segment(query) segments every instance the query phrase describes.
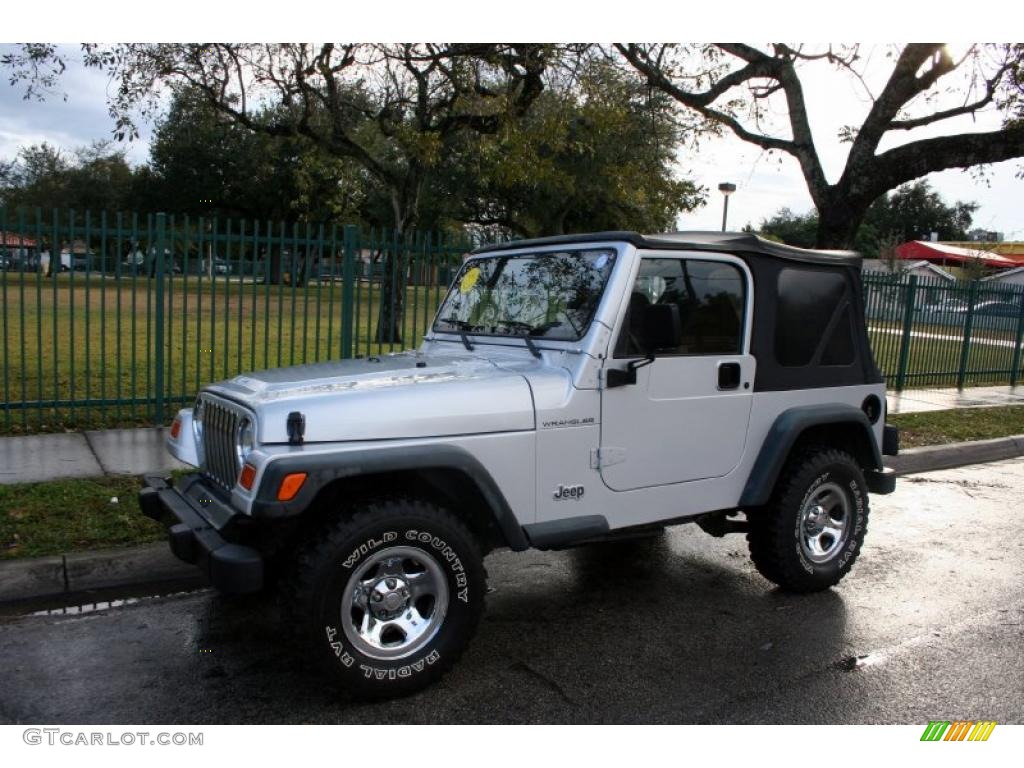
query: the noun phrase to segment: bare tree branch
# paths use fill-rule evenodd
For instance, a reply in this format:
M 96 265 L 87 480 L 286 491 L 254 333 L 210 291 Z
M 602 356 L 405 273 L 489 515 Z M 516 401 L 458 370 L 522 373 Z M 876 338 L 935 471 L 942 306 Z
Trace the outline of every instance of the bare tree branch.
M 763 149 L 782 151 L 797 159 L 819 214 L 819 245 L 849 247 L 869 204 L 889 189 L 933 171 L 969 167 L 1024 156 L 1020 123 L 1009 117 L 1003 130 L 918 140 L 877 155 L 882 139 L 892 131 L 908 131 L 961 115 L 973 113 L 994 103 L 1012 114 L 1024 112 L 1024 46 L 987 46 L 1004 53 L 983 81 L 977 97 L 971 85 L 962 104 L 915 117 L 903 114 L 911 105 L 937 98 L 939 81 L 978 55 L 976 47 L 955 61 L 946 46 L 937 43 L 909 44 L 900 49 L 888 78 L 861 125 L 848 127 L 840 137 L 852 143 L 843 173 L 835 184 L 827 182 L 810 127 L 807 105 L 796 62 L 825 61 L 858 77 L 870 97 L 866 84 L 854 65 L 860 57 L 857 48 L 812 52 L 784 43 L 774 43 L 769 52 L 742 43 L 718 43 L 701 51 L 709 66 L 678 72 L 665 55 L 669 45 L 660 48 L 633 44 L 615 44 L 615 49 L 653 87 L 662 91 L 682 106 L 726 128 L 741 139 Z M 790 137 L 774 136 L 760 127 L 767 103 L 779 94 L 785 96 Z M 753 131 L 742 125 L 737 114 L 746 103 L 759 130 Z M 738 60 L 738 67 L 723 63 L 723 56 Z M 747 86 L 743 98 L 735 95 L 739 85 Z

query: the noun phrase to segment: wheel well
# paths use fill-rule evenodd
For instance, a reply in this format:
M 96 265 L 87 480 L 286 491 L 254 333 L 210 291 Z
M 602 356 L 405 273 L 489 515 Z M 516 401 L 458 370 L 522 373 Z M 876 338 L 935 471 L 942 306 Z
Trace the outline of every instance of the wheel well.
M 413 496 L 433 502 L 449 510 L 465 523 L 478 541 L 484 553 L 508 544 L 496 521 L 494 513 L 475 482 L 465 473 L 458 469 L 446 468 L 430 468 L 384 472 L 334 480 L 320 489 L 304 516 L 312 524 L 328 515 L 335 514 L 343 502 L 349 504 L 360 499 L 383 494 L 391 496 Z
M 821 445 L 842 450 L 853 456 L 863 470 L 878 469 L 875 451 L 871 443 L 872 436 L 866 431 L 862 425 L 854 422 L 841 422 L 812 425 L 803 430 L 790 449 L 789 456 L 810 445 Z

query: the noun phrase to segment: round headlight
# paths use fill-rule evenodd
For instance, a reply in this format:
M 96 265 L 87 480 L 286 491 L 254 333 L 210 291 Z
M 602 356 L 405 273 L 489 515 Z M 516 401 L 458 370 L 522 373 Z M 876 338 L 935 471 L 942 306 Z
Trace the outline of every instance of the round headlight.
M 255 446 L 255 433 L 253 424 L 251 420 L 247 418 L 243 418 L 238 425 L 237 434 L 237 447 L 239 458 L 243 464 Z

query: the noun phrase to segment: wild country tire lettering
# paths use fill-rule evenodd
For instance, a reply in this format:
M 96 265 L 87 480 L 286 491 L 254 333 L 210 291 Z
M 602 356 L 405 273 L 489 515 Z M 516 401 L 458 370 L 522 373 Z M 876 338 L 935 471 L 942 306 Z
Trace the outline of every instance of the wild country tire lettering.
M 356 548 L 342 564 L 345 568 L 350 569 L 361 559 L 370 552 L 385 544 L 390 543 L 396 540 L 398 536 L 395 532 L 385 532 L 380 539 L 371 538 Z
M 403 535 L 407 541 L 429 546 L 436 550 L 439 556 L 448 563 L 455 576 L 457 598 L 468 604 L 468 581 L 463 564 L 454 549 L 439 537 L 425 531 L 409 530 Z M 368 553 L 397 540 L 400 536 L 395 532 L 389 531 L 382 534 L 380 538 L 371 538 L 358 546 L 342 563 L 343 567 L 350 569 Z
M 392 680 L 408 678 L 414 673 L 421 672 L 428 666 L 434 664 L 441 658 L 438 650 L 434 650 L 424 658 L 397 668 L 386 668 L 374 667 L 364 664 L 359 665 L 367 679 L 374 678 L 378 680 L 388 679 Z M 327 625 L 325 630 L 328 641 L 340 662 L 347 668 L 351 667 L 355 662 L 355 658 L 345 650 L 340 642 L 336 640 L 338 630 L 334 627 Z
M 857 537 L 861 531 L 863 523 L 863 516 L 864 504 L 862 492 L 858 484 L 855 480 L 851 480 L 848 484 L 855 501 L 856 512 L 854 526 L 849 538 L 849 544 L 839 561 L 840 567 L 844 567 L 846 563 L 853 555 L 856 548 Z

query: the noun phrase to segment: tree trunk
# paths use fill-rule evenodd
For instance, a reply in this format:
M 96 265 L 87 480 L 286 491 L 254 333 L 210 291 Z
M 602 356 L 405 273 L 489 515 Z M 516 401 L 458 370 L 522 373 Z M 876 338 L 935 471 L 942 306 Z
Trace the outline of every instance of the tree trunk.
M 280 250 L 270 246 L 264 262 L 264 283 L 268 285 L 277 285 L 281 283 L 282 279 L 282 271 L 281 254 Z
M 406 234 L 414 226 L 417 213 L 420 183 L 419 176 L 411 172 L 403 188 L 392 191 L 392 203 L 396 224 L 391 248 L 386 247 L 382 267 L 383 272 L 381 281 L 380 300 L 375 341 L 379 344 L 403 344 L 405 292 L 408 279 L 406 259 Z
M 400 232 L 396 232 L 394 238 L 394 247 L 386 249 L 384 257 L 381 262 L 383 272 L 380 284 L 380 300 L 375 341 L 380 344 L 403 344 L 404 301 L 407 278 L 403 251 L 404 238 Z
M 839 195 L 834 195 L 832 200 L 818 207 L 819 221 L 816 238 L 816 247 L 823 249 L 852 249 L 860 226 L 865 216 L 870 203 L 861 205 L 845 200 Z
M 308 278 L 309 258 L 310 258 L 307 250 L 301 257 L 297 254 L 293 255 L 292 261 L 291 282 L 294 286 L 301 287 L 305 287 Z

